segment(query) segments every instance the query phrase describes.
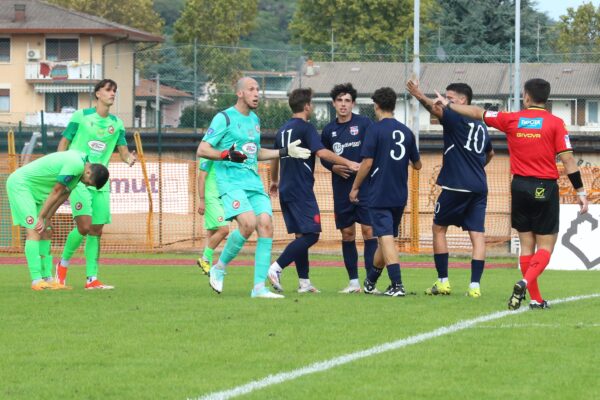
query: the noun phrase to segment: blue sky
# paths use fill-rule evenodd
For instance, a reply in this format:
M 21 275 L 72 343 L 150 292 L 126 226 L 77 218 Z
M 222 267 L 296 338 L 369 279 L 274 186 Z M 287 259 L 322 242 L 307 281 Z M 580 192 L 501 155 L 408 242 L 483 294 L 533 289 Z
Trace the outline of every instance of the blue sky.
M 557 21 L 560 15 L 566 15 L 566 9 L 570 7 L 576 9 L 579 5 L 591 2 L 596 8 L 600 5 L 600 0 L 537 0 L 537 8 L 539 11 L 546 12 L 549 16 Z

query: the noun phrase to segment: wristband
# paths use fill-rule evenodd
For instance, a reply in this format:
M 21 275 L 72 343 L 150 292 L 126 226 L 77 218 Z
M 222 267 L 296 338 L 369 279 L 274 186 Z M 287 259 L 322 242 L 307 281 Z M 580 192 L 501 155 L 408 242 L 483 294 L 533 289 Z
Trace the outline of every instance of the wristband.
M 571 183 L 575 189 L 582 188 L 583 188 L 583 184 L 580 172 L 578 169 L 577 171 L 567 175 Z
M 279 157 L 282 158 L 288 156 L 288 148 L 286 147 L 279 149 Z

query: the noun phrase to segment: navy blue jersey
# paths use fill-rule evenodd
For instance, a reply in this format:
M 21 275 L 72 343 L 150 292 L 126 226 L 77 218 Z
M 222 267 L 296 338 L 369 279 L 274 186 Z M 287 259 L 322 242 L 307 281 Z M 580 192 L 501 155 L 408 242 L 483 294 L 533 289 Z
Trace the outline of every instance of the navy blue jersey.
M 324 148 L 319 135 L 315 127 L 311 124 L 299 118 L 292 118 L 285 123 L 279 130 L 275 138 L 274 149 L 280 149 L 297 140 L 301 141 L 300 146 L 309 149 L 312 153 L 308 159 L 298 159 L 290 157 L 281 158 L 280 163 L 280 177 L 279 194 L 281 201 L 288 201 L 303 200 L 309 197 L 315 198 L 313 190 L 314 182 L 315 152 Z
M 464 117 L 452 110 L 446 108 L 443 113 L 442 119 L 444 143 L 443 164 L 437 180 L 437 184 L 450 190 L 468 191 L 478 193 L 488 193 L 485 169 L 486 153 L 492 150 L 491 141 L 486 126 L 483 122 Z
M 352 161 L 358 162 L 362 161 L 361 150 L 367 128 L 373 123 L 369 118 L 353 113 L 350 121 L 343 123 L 339 123 L 336 119 L 325 126 L 322 132 L 321 139 L 324 146 L 338 155 Z M 332 172 L 332 183 L 334 200 L 334 204 L 349 203 L 349 195 L 356 175 L 351 175 L 347 180 Z M 366 203 L 369 190 L 367 181 L 360 187 L 359 198 L 359 203 Z M 332 169 L 332 164 L 324 160 L 320 160 L 323 166 L 330 170 Z
M 373 158 L 373 163 L 369 174 L 370 188 L 368 203 L 369 207 L 381 208 L 396 207 L 404 207 L 407 201 L 408 191 L 407 185 L 409 160 L 414 163 L 420 159 L 414 135 L 408 127 L 393 118 L 385 118 L 368 128 L 361 154 L 365 158 Z

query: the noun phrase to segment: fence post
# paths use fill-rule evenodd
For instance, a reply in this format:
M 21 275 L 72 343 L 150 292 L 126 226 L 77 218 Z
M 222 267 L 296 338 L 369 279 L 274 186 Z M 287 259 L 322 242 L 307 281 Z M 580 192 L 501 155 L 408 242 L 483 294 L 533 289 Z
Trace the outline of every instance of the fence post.
M 41 125 L 42 145 L 42 153 L 46 155 L 47 149 L 47 137 L 46 126 L 44 120 L 44 112 L 45 111 L 41 110 Z M 32 154 L 34 150 L 35 149 L 32 149 Z
M 162 134 L 160 120 L 161 122 L 161 110 L 159 109 L 157 113 L 158 118 L 157 122 L 158 134 L 158 170 L 159 174 L 158 178 L 159 180 L 158 184 L 159 190 L 159 247 L 162 247 L 163 241 L 163 185 L 162 162 Z

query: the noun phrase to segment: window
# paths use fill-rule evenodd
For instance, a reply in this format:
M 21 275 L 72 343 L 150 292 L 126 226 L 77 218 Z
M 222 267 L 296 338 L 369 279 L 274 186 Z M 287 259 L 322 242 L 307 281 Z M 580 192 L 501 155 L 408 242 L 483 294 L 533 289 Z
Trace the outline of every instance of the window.
M 45 97 L 46 105 L 45 110 L 46 112 L 59 113 L 68 111 L 73 112 L 78 108 L 78 93 L 47 93 Z
M 77 61 L 79 57 L 78 56 L 78 39 L 46 39 L 46 59 L 49 61 Z
M 599 102 L 597 101 L 588 101 L 587 104 L 587 123 L 590 124 L 598 124 L 599 122 L 598 109 Z
M 0 38 L 0 62 L 10 62 L 10 38 Z
M 0 89 L 0 112 L 10 112 L 10 89 Z

